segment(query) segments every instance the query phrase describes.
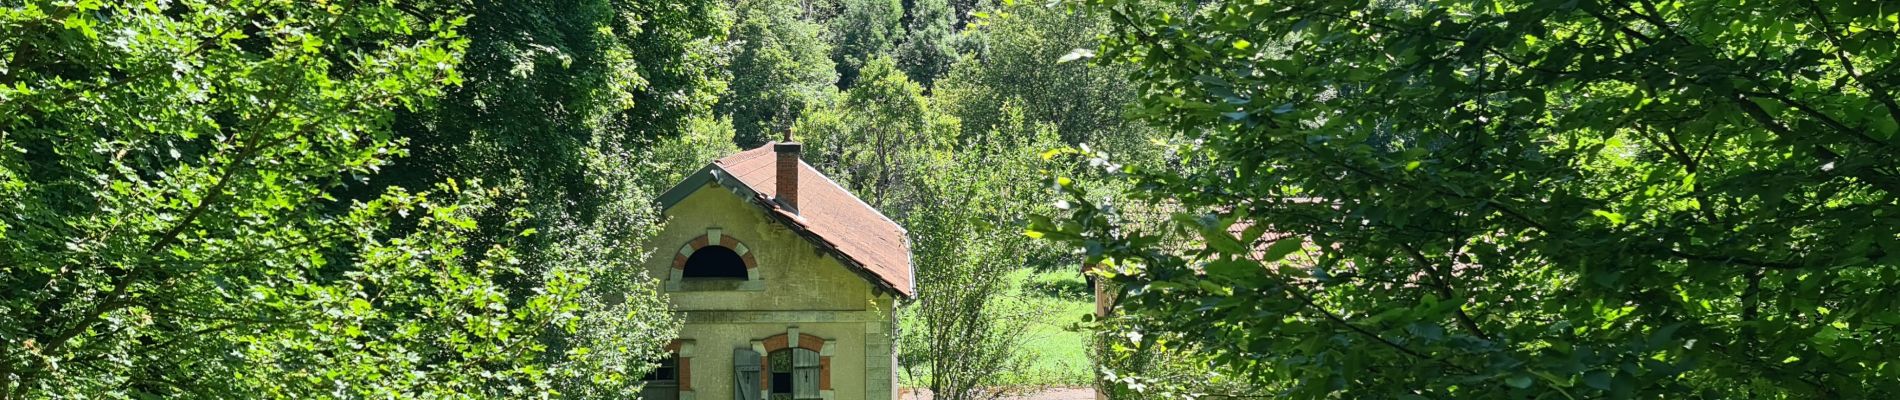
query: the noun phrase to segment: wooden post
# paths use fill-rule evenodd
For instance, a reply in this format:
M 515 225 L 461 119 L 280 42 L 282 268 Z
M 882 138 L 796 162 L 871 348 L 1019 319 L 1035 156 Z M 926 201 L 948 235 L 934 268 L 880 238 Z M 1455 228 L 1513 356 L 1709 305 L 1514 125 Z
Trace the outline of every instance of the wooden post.
M 1091 272 L 1101 267 L 1097 264 L 1083 263 L 1081 270 L 1086 282 L 1091 287 L 1095 305 L 1095 316 L 1098 323 L 1108 317 L 1111 300 L 1105 284 L 1099 281 Z M 1108 400 L 1107 392 L 1103 386 L 1104 381 L 1099 364 L 1091 371 L 1095 377 L 1093 386 L 1096 400 Z M 1098 352 L 1096 356 L 1098 364 L 1102 362 L 1103 355 L 1099 353 L 1103 348 L 1103 340 L 1099 331 L 1091 341 L 1092 351 Z

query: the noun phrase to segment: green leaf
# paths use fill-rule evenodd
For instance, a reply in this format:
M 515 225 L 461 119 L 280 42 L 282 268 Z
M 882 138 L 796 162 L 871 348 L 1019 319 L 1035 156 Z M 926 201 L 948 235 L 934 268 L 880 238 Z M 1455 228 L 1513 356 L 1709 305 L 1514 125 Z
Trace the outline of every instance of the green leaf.
M 1514 375 L 1506 378 L 1506 384 L 1511 387 L 1521 389 L 1529 388 L 1533 382 L 1533 378 L 1525 375 Z
M 1596 216 L 1601 217 L 1607 220 L 1613 225 L 1621 225 L 1625 223 L 1625 219 L 1622 214 L 1603 210 L 1593 210 L 1592 213 Z
M 1272 262 L 1279 261 L 1296 251 L 1302 249 L 1304 244 L 1304 239 L 1296 236 L 1289 236 L 1275 241 L 1266 248 L 1262 256 L 1261 261 L 1266 262 Z
M 1261 276 L 1264 270 L 1259 263 L 1243 260 L 1216 260 L 1208 263 L 1205 268 L 1209 276 L 1241 280 L 1250 280 Z
M 1654 347 L 1661 347 L 1673 340 L 1677 331 L 1687 323 L 1685 322 L 1677 322 L 1657 328 L 1649 335 L 1648 342 L 1649 346 Z
M 1443 340 L 1444 328 L 1436 324 L 1423 322 L 1415 322 L 1407 327 L 1407 330 L 1415 336 L 1431 340 Z
M 1600 390 L 1611 390 L 1611 380 L 1612 376 L 1609 372 L 1597 370 L 1586 372 L 1583 376 L 1583 381 L 1586 386 Z
M 1224 254 L 1234 254 L 1239 255 L 1247 253 L 1247 247 L 1242 244 L 1223 229 L 1203 229 L 1201 233 L 1203 237 L 1211 247 Z

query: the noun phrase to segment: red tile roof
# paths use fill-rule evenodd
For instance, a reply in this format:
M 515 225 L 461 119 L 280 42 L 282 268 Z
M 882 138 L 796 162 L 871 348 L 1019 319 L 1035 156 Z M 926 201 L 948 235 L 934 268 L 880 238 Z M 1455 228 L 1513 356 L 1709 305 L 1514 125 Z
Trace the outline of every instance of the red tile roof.
M 910 248 L 905 229 L 807 164 L 800 162 L 797 212 L 784 208 L 772 198 L 776 195 L 775 174 L 776 156 L 772 149 L 773 142 L 763 146 L 724 157 L 715 161 L 704 170 L 688 178 L 661 199 L 664 206 L 670 196 L 675 202 L 685 194 L 671 195 L 675 191 L 697 189 L 708 175 L 730 188 L 736 183 L 746 189 L 734 191 L 764 209 L 769 216 L 810 240 L 817 246 L 836 255 L 841 262 L 876 285 L 907 297 L 914 296 L 913 274 Z

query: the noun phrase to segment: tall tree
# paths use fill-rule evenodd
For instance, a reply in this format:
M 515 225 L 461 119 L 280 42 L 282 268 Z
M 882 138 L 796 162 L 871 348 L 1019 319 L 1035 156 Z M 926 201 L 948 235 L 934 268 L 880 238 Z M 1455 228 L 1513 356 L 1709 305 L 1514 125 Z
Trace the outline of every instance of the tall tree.
M 728 56 L 720 50 L 732 23 L 731 13 L 723 1 L 634 1 L 613 3 L 617 15 L 630 17 L 633 22 L 619 21 L 615 30 L 631 57 L 631 67 L 637 74 L 637 84 L 631 88 L 632 107 L 616 114 L 612 128 L 626 129 L 630 138 L 654 139 L 678 135 L 680 127 L 703 123 L 727 87 L 727 78 L 723 71 Z
M 797 132 L 813 150 L 810 161 L 845 184 L 872 205 L 888 212 L 902 212 L 889 208 L 906 206 L 893 201 L 906 174 L 916 170 L 910 165 L 917 160 L 907 157 L 917 150 L 942 148 L 955 141 L 959 125 L 954 118 L 936 110 L 920 85 L 906 78 L 889 57 L 879 57 L 867 63 L 861 83 L 847 91 L 840 100 L 817 107 L 798 123 Z
M 957 57 L 951 43 L 955 38 L 953 10 L 945 0 L 914 0 L 907 9 L 902 40 L 895 47 L 893 53 L 900 67 L 909 77 L 927 89 L 934 87 L 936 80 L 946 74 Z
M 904 175 L 910 208 L 899 217 L 913 239 L 919 298 L 903 311 L 912 324 L 902 333 L 905 367 L 915 377 L 920 376 L 936 398 L 968 400 L 995 399 L 1006 393 L 1008 377 L 1031 373 L 1024 344 L 1028 327 L 1039 313 L 998 294 L 1017 289 L 1009 278 L 1011 272 L 1024 267 L 1033 243 L 1017 232 L 1034 199 L 1043 193 L 1034 177 L 1038 160 L 1032 147 L 1008 147 L 999 141 L 986 146 L 973 143 L 919 152 L 913 173 Z M 1036 137 L 1024 134 L 1007 144 L 1032 144 Z M 1053 131 L 1043 130 L 1045 143 L 1053 144 Z
M 956 119 L 939 111 L 920 85 L 908 79 L 889 57 L 878 57 L 866 65 L 862 79 L 838 101 L 809 111 L 797 126 L 798 137 L 808 145 L 808 161 L 907 228 L 915 257 L 919 300 L 905 308 L 903 317 L 910 321 L 903 333 L 903 368 L 927 377 L 930 389 L 943 399 L 983 399 L 997 396 L 1007 375 L 1023 373 L 1025 353 L 1019 345 L 1030 318 L 997 293 L 1012 290 L 1008 273 L 1024 266 L 1032 253 L 1029 240 L 1018 233 L 1022 222 L 1046 194 L 1035 177 L 1042 163 L 1036 154 L 1059 143 L 1051 126 L 1028 121 L 1019 110 L 1006 110 L 1010 122 L 982 135 L 961 135 Z
M 961 61 L 934 87 L 932 93 L 944 103 L 943 109 L 975 128 L 966 132 L 980 132 L 1003 123 L 1005 104 L 1017 104 L 1031 121 L 1053 123 L 1063 141 L 1072 145 L 1081 143 L 1133 150 L 1146 142 L 1150 131 L 1124 120 L 1124 112 L 1137 99 L 1135 87 L 1127 81 L 1128 68 L 1120 65 L 1098 65 L 1077 61 L 1078 50 L 1095 48 L 1099 37 L 1109 32 L 1107 14 L 1088 9 L 1071 11 L 1059 6 L 1023 3 L 999 4 L 983 12 L 978 24 L 969 30 L 973 59 Z
M 810 104 L 823 101 L 834 95 L 838 75 L 830 58 L 830 46 L 817 38 L 822 27 L 799 18 L 799 10 L 788 2 L 781 0 L 749 0 L 739 2 L 735 9 L 737 21 L 728 40 L 739 48 L 728 69 L 732 79 L 729 92 L 718 103 L 717 112 L 730 117 L 735 130 L 734 143 L 743 148 L 759 147 L 793 124 Z
M 574 380 L 624 393 L 627 379 L 617 367 L 640 365 L 638 356 L 610 347 L 556 351 L 533 339 L 613 321 L 584 306 L 590 272 L 565 268 L 528 275 L 521 266 L 518 238 L 534 236 L 526 211 L 496 201 L 515 194 L 443 180 L 432 194 L 396 188 L 354 202 L 331 196 L 388 166 L 405 151 L 389 126 L 394 109 L 419 110 L 463 78 L 454 70 L 468 42 L 454 31 L 466 18 L 444 4 L 349 1 L 328 3 L 180 1 L 138 4 L 24 2 L 0 8 L 0 52 L 6 59 L 0 85 L 0 309 L 0 398 L 550 396 Z M 510 231 L 505 237 L 476 240 L 486 230 Z
M 614 362 L 644 363 L 638 356 L 656 354 L 674 335 L 667 322 L 671 318 L 637 266 L 646 253 L 639 248 L 658 221 L 648 201 L 654 194 L 642 182 L 660 180 L 659 169 L 641 168 L 652 144 L 676 135 L 710 116 L 717 93 L 724 87 L 714 46 L 722 41 L 727 21 L 719 1 L 567 0 L 559 1 L 477 2 L 463 30 L 470 43 L 460 68 L 466 83 L 450 89 L 434 108 L 397 115 L 397 134 L 410 137 L 416 156 L 402 160 L 363 192 L 378 192 L 383 185 L 414 187 L 450 177 L 484 177 L 488 183 L 518 191 L 519 197 L 506 203 L 532 214 L 525 227 L 544 233 L 516 240 L 523 274 L 531 277 L 584 267 L 593 279 L 584 302 L 595 318 L 583 327 L 602 330 L 550 336 L 543 340 L 558 350 L 576 347 L 628 349 L 628 354 L 597 352 L 599 356 L 636 356 Z M 522 227 L 496 226 L 473 233 L 479 241 L 498 241 L 516 234 Z M 579 380 L 564 392 L 573 395 L 606 395 L 613 390 Z M 641 365 L 620 365 L 637 372 Z
M 1203 169 L 1127 169 L 1140 197 L 1182 210 L 1172 227 L 1200 238 L 1182 250 L 1141 232 L 1114 229 L 1120 208 L 1073 196 L 1076 218 L 1037 224 L 1036 233 L 1081 243 L 1126 286 L 1119 306 L 1156 336 L 1205 344 L 1252 381 L 1295 397 L 1619 398 L 1644 397 L 1773 398 L 1860 398 L 1900 392 L 1894 337 L 1900 306 L 1900 165 L 1894 162 L 1900 115 L 1894 85 L 1900 78 L 1895 10 L 1875 2 L 1572 1 L 1337 2 L 1333 1 L 1181 2 L 1151 9 L 1132 1 L 1090 1 L 1117 21 L 1101 55 L 1135 68 L 1147 120 L 1194 134 L 1201 144 L 1181 149 L 1207 158 Z M 1271 231 L 1291 236 L 1267 244 L 1255 242 Z
M 694 118 L 707 118 L 723 84 L 713 47 L 724 38 L 725 12 L 717 1 L 570 0 L 562 1 L 482 3 L 472 8 L 469 23 L 463 30 L 471 42 L 461 67 L 466 83 L 449 90 L 438 106 L 420 112 L 400 114 L 397 123 L 402 134 L 413 137 L 416 154 L 385 180 L 399 185 L 458 176 L 483 176 L 500 181 L 517 181 L 533 193 L 532 203 L 553 219 L 592 221 L 603 207 L 624 197 L 613 187 L 630 183 L 596 180 L 597 168 L 626 168 L 616 159 L 654 139 L 674 136 Z
M 826 33 L 831 44 L 831 58 L 838 71 L 838 86 L 841 90 L 849 88 L 855 84 L 863 67 L 875 57 L 891 54 L 896 43 L 905 35 L 903 21 L 907 11 L 899 0 L 842 0 L 841 4 L 842 14 L 830 20 Z

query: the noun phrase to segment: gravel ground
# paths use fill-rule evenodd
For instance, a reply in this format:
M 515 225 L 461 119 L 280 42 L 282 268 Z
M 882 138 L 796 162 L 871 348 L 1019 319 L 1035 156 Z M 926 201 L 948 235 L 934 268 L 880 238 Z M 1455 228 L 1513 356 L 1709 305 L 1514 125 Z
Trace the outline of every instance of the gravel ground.
M 1088 388 L 1051 388 L 1017 397 L 1007 397 L 1003 400 L 1095 400 L 1094 391 Z M 929 400 L 933 398 L 927 389 L 905 389 L 901 396 L 901 400 Z

